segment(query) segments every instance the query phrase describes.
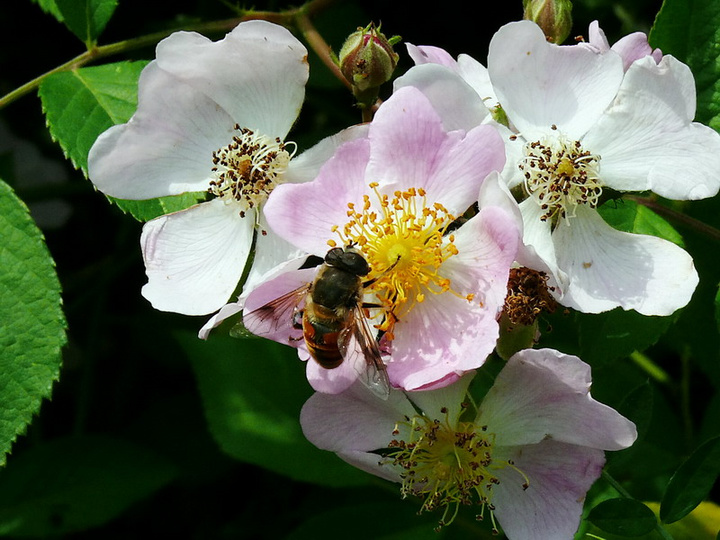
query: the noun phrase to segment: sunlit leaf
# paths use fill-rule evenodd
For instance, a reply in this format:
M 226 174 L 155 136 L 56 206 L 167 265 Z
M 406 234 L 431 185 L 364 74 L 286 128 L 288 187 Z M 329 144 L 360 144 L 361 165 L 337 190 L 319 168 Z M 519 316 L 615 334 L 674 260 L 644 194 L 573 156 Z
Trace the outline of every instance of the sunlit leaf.
M 588 516 L 589 521 L 604 531 L 621 536 L 635 537 L 646 534 L 654 528 L 657 521 L 652 511 L 645 505 L 635 500 L 624 498 L 616 498 L 603 501 L 591 510 Z
M 600 207 L 599 211 L 605 221 L 615 228 L 619 230 L 636 234 L 642 234 L 656 236 L 672 242 L 683 247 L 683 240 L 680 234 L 664 219 L 647 207 L 630 200 L 609 201 Z
M 6 469 L 0 473 L 0 534 L 43 538 L 82 530 L 102 524 L 121 513 L 133 503 L 141 500 L 172 480 L 175 474 L 174 466 L 149 450 L 118 438 L 93 436 L 59 439 L 32 447 L 10 461 Z
M 0 387 L 0 464 L 4 464 L 6 455 L 17 436 L 25 431 L 34 414 L 38 412 L 42 400 L 50 396 L 53 383 L 58 379 L 61 361 L 61 349 L 65 343 L 65 320 L 61 305 L 60 287 L 52 259 L 45 244 L 43 236 L 29 215 L 26 206 L 17 198 L 8 185 L 0 180 L 0 302 L 0 369 L 3 383 Z
M 678 469 L 670 480 L 667 487 L 661 503 L 660 516 L 663 523 L 671 523 L 682 518 L 690 512 L 702 501 L 707 497 L 717 478 L 720 473 L 720 437 L 715 437 L 702 444 Z

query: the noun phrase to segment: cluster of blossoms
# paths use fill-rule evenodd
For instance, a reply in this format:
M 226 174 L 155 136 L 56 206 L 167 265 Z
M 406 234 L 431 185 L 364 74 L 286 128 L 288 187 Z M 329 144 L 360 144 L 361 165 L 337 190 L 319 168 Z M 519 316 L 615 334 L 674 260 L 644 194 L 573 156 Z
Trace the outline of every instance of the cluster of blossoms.
M 590 368 L 579 359 L 556 351 L 527 349 L 511 356 L 480 404 L 467 401 L 473 375 L 497 346 L 500 316 L 511 297 L 515 319 L 526 325 L 555 302 L 591 314 L 619 307 L 648 315 L 667 315 L 687 304 L 699 280 L 691 258 L 681 247 L 660 238 L 617 231 L 604 221 L 598 207 L 624 191 L 650 191 L 667 198 L 688 200 L 714 196 L 720 186 L 720 135 L 694 121 L 695 87 L 688 67 L 650 48 L 644 34 L 632 34 L 611 47 L 595 23 L 587 41 L 566 47 L 549 43 L 538 26 L 528 21 L 507 24 L 493 37 L 486 67 L 464 54 L 456 60 L 439 48 L 407 45 L 415 66 L 395 81 L 393 93 L 378 109 L 372 122 L 348 128 L 300 154 L 286 137 L 302 105 L 308 69 L 305 47 L 284 28 L 262 21 L 243 22 L 218 43 L 193 33 L 176 33 L 159 44 L 156 59 L 141 73 L 137 114 L 126 124 L 113 127 L 98 139 L 89 156 L 89 177 L 105 194 L 126 199 L 146 199 L 188 192 L 207 192 L 205 203 L 146 222 L 141 240 L 148 278 L 142 294 L 158 309 L 193 315 L 213 315 L 200 333 L 203 338 L 221 321 L 242 312 L 245 326 L 255 333 L 297 348 L 316 393 L 302 409 L 301 422 L 308 440 L 360 468 L 402 485 L 402 494 L 421 496 L 423 510 L 445 507 L 442 523 L 450 522 L 459 505 L 476 504 L 512 538 L 570 538 L 578 526 L 585 494 L 604 466 L 604 451 L 628 448 L 637 437 L 634 424 L 590 396 Z M 239 298 L 231 300 L 245 271 L 247 275 Z M 321 354 L 340 359 L 329 367 Z M 382 386 L 375 394 L 361 384 Z M 354 263 L 335 263 L 347 255 Z

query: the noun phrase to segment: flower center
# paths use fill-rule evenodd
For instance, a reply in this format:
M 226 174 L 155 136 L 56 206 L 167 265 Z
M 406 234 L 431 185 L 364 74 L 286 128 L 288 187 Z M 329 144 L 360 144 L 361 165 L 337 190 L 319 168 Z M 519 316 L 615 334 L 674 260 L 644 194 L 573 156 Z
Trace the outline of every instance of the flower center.
M 584 203 L 595 209 L 602 193 L 602 187 L 598 173 L 600 157 L 583 149 L 580 142 L 567 140 L 561 133 L 554 137 L 547 137 L 542 140 L 527 143 L 524 148 L 525 156 L 519 165 L 524 174 L 526 190 L 536 201 L 544 212 L 540 219 L 544 221 L 550 220 L 554 226 L 559 219 L 575 217 L 577 207 Z M 557 127 L 553 125 L 552 130 L 557 132 Z
M 376 296 L 386 316 L 378 328 L 391 333 L 394 322 L 409 311 L 418 302 L 422 302 L 427 294 L 438 294 L 452 290 L 450 280 L 440 273 L 443 262 L 459 252 L 454 244 L 454 235 L 445 235 L 447 228 L 456 219 L 439 203 L 428 206 L 424 190 L 413 188 L 403 191 L 396 191 L 392 197 L 380 193 L 377 189 L 378 183 L 371 183 L 370 187 L 378 204 L 373 204 L 369 195 L 364 195 L 363 208 L 356 208 L 353 203 L 348 204 L 348 221 L 342 228 L 335 226 L 332 230 L 339 235 L 343 245 L 354 244 L 363 252 L 371 269 L 368 279 L 368 286 Z M 337 243 L 331 239 L 328 244 L 334 247 Z M 467 295 L 467 299 L 472 301 L 472 295 Z
M 257 134 L 247 128 L 241 128 L 237 123 L 234 127 L 236 132 L 230 144 L 213 152 L 213 178 L 210 182 L 209 192 L 227 202 L 234 201 L 241 204 L 240 215 L 244 217 L 246 211 L 262 204 L 279 181 L 295 152 L 295 147 L 291 151 L 287 151 L 288 144 L 282 142 L 279 138 L 273 139 L 261 134 Z
M 438 526 L 449 525 L 457 514 L 460 505 L 478 504 L 482 507 L 477 519 L 483 519 L 486 507 L 490 512 L 494 527 L 493 487 L 501 483 L 494 472 L 509 466 L 519 473 L 523 480 L 523 490 L 529 486 L 529 479 L 510 461 L 493 458 L 495 435 L 487 433 L 487 426 L 478 426 L 471 422 L 449 421 L 447 409 L 443 407 L 441 411 L 445 416 L 443 420 L 433 419 L 423 415 L 417 415 L 398 424 L 392 434 L 397 437 L 402 430 L 409 434 L 409 441 L 394 439 L 389 443 L 389 450 L 384 452 L 387 460 L 383 462 L 402 468 L 402 496 L 415 495 L 424 499 L 420 511 L 433 511 L 442 507 L 446 508 Z

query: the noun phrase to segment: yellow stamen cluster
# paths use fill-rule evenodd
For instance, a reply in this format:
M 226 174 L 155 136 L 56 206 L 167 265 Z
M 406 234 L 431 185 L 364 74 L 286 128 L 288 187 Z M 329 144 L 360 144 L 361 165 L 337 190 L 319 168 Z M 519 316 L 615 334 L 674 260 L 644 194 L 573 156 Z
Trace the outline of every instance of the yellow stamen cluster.
M 595 209 L 602 193 L 602 187 L 598 173 L 600 157 L 583 149 L 580 141 L 570 141 L 561 135 L 554 137 L 548 137 L 540 141 L 529 142 L 525 146 L 525 156 L 519 165 L 524 174 L 526 191 L 537 201 L 544 213 L 540 218 L 544 221 L 551 220 L 552 225 L 556 225 L 559 219 L 574 217 L 578 206 L 584 203 Z M 553 131 L 557 130 L 557 126 L 552 126 Z
M 258 206 L 264 202 L 283 174 L 295 152 L 295 148 L 290 152 L 287 147 L 279 138 L 273 139 L 261 134 L 256 134 L 252 130 L 235 125 L 234 129 L 239 133 L 234 135 L 230 144 L 214 152 L 212 172 L 214 177 L 211 181 L 208 192 L 227 201 L 235 201 L 241 203 L 240 215 L 244 217 L 246 210 Z
M 492 523 L 495 528 L 492 499 L 494 487 L 500 484 L 500 479 L 492 472 L 510 466 L 522 477 L 524 490 L 529 486 L 529 479 L 511 461 L 493 459 L 494 435 L 487 433 L 487 426 L 478 426 L 471 422 L 450 421 L 447 411 L 444 407 L 441 411 L 445 416 L 443 420 L 433 419 L 423 415 L 407 418 L 395 428 L 392 435 L 396 437 L 403 431 L 409 434 L 409 441 L 394 439 L 390 442 L 385 462 L 401 468 L 402 485 L 401 492 L 403 496 L 414 495 L 424 499 L 420 511 L 433 511 L 444 506 L 444 512 L 438 526 L 448 525 L 453 521 L 461 505 L 480 505 L 481 509 L 477 519 L 483 519 L 486 507 L 490 512 Z
M 332 230 L 339 235 L 343 244 L 355 244 L 361 249 L 372 270 L 367 279 L 386 315 L 380 329 L 390 332 L 394 323 L 412 308 L 415 303 L 423 301 L 427 294 L 438 294 L 452 290 L 450 280 L 442 275 L 441 268 L 445 261 L 458 253 L 452 234 L 445 235 L 447 229 L 456 218 L 439 202 L 428 207 L 425 190 L 412 188 L 404 191 L 395 191 L 392 196 L 378 192 L 378 184 L 372 183 L 370 187 L 377 202 L 372 201 L 370 195 L 365 195 L 361 209 L 348 203 L 348 222 L 341 228 L 336 226 Z M 335 242 L 331 240 L 329 244 L 334 247 Z

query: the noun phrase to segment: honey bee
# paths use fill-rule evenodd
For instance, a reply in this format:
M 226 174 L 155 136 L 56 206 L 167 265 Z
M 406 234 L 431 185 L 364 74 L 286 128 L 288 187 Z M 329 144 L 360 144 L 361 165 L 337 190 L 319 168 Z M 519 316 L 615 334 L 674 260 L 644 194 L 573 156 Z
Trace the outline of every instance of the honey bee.
M 363 290 L 366 285 L 362 278 L 370 272 L 370 267 L 361 253 L 351 245 L 344 248 L 336 247 L 329 250 L 313 281 L 305 284 L 243 315 L 243 325 L 251 332 L 258 335 L 276 332 L 272 323 L 279 325 L 290 324 L 294 330 L 301 334 L 310 355 L 322 367 L 330 370 L 336 368 L 346 361 L 353 363 L 357 368 L 360 381 L 381 398 L 387 399 L 390 391 L 390 385 L 377 340 L 364 313 L 362 301 Z M 288 343 L 296 338 L 288 337 Z M 269 321 L 271 330 L 267 331 Z

